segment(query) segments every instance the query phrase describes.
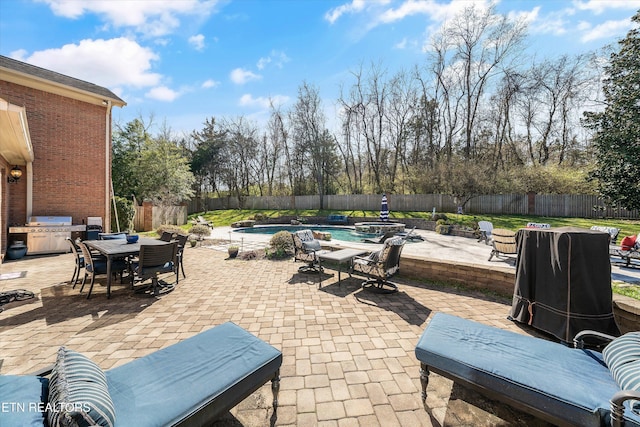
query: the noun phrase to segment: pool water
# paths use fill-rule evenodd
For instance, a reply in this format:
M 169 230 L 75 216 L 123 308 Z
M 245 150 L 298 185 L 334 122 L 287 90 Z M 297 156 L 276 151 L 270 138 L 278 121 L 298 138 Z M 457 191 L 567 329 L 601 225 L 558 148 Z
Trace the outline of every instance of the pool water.
M 267 234 L 272 235 L 280 231 L 284 231 L 293 232 L 305 229 L 310 229 L 314 231 L 325 232 L 331 233 L 332 239 L 351 242 L 362 242 L 363 239 L 377 238 L 377 234 L 356 232 L 354 228 L 317 225 L 302 225 L 298 226 L 286 225 L 275 225 L 273 226 L 256 226 L 234 230 L 235 233 L 256 234 Z

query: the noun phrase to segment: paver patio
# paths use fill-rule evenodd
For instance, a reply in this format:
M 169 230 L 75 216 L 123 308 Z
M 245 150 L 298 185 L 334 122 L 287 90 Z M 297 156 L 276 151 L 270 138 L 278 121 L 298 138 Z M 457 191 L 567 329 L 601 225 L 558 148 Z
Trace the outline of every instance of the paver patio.
M 172 293 L 156 298 L 133 294 L 126 285 L 114 285 L 112 299 L 106 299 L 106 288 L 97 284 L 89 301 L 69 284 L 74 262 L 72 254 L 30 257 L 2 264 L 0 274 L 26 271 L 26 277 L 0 281 L 0 291 L 22 288 L 36 292 L 36 299 L 8 304 L 0 315 L 0 374 L 26 374 L 53 363 L 58 346 L 64 345 L 89 356 L 105 369 L 122 364 L 227 321 L 233 321 L 281 350 L 283 357 L 280 403 L 275 420 L 271 418 L 271 392 L 269 384 L 248 398 L 216 425 L 248 426 L 377 426 L 486 425 L 546 425 L 540 421 L 479 396 L 434 374 L 428 388 L 427 413 L 420 399 L 419 365 L 413 350 L 432 313 L 441 311 L 521 333 L 531 333 L 506 319 L 510 307 L 509 300 L 497 300 L 484 295 L 423 283 L 398 280 L 400 292 L 390 295 L 380 295 L 359 289 L 361 279 L 344 277 L 338 286 L 336 272 L 328 270 L 319 291 L 316 276 L 298 273 L 299 262 L 262 260 L 227 260 L 227 253 L 204 247 L 189 248 L 185 252 L 186 276 Z

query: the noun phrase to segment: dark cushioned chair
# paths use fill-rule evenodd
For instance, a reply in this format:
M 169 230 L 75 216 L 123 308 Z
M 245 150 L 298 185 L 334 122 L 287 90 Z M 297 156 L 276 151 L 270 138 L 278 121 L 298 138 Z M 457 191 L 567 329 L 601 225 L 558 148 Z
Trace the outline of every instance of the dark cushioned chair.
M 637 363 L 640 358 L 640 339 L 616 338 L 596 333 L 580 334 L 576 335 L 576 343 L 581 343 L 585 336 L 596 336 L 613 340 L 602 352 L 577 348 L 571 348 L 559 343 L 503 330 L 443 313 L 436 313 L 422 335 L 416 347 L 415 354 L 421 365 L 422 399 L 426 400 L 429 370 L 475 389 L 491 398 L 499 400 L 556 425 L 568 425 L 602 427 L 606 425 L 619 426 L 640 426 L 640 416 L 629 409 L 629 398 L 640 399 L 640 393 L 636 390 L 623 390 L 611 374 L 615 367 L 606 365 L 613 359 L 616 364 Z M 622 362 L 612 354 L 604 355 L 608 346 L 612 346 L 610 353 L 615 353 L 616 348 L 635 348 L 635 355 Z M 640 374 L 635 372 L 636 386 L 640 385 Z
M 115 409 L 115 427 L 188 426 L 206 426 L 235 406 L 267 382 L 272 381 L 274 412 L 277 407 L 277 396 L 279 388 L 279 370 L 282 363 L 282 355 L 280 351 L 233 323 L 227 322 L 173 345 L 104 372 L 111 401 Z M 0 375 L 0 402 L 12 402 L 12 409 L 1 412 L 0 421 L 2 426 L 44 425 L 44 413 L 38 409 L 46 408 L 48 401 L 49 379 L 34 375 Z
M 89 291 L 87 295 L 87 299 L 90 298 L 93 288 L 95 280 L 95 276 L 98 274 L 103 275 L 107 274 L 107 261 L 105 257 L 101 255 L 97 255 L 92 254 L 89 248 L 82 242 L 77 242 L 83 255 L 83 261 L 85 269 L 85 274 L 83 278 L 80 293 L 82 293 L 88 276 L 90 276 L 90 284 Z M 127 262 L 123 259 L 113 259 L 111 270 L 113 274 L 120 274 L 121 280 L 122 282 L 122 277 L 123 271 L 128 270 Z

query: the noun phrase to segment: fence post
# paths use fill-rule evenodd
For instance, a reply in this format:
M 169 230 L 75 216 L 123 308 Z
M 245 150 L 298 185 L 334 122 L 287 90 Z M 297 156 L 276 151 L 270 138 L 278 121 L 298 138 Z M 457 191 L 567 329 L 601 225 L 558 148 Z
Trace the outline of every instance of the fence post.
M 536 193 L 531 191 L 527 193 L 528 201 L 528 205 L 527 214 L 530 215 L 535 215 L 536 211 L 536 200 L 535 202 L 536 197 Z
M 146 201 L 142 203 L 143 209 L 143 231 L 149 231 L 153 230 L 153 203 Z

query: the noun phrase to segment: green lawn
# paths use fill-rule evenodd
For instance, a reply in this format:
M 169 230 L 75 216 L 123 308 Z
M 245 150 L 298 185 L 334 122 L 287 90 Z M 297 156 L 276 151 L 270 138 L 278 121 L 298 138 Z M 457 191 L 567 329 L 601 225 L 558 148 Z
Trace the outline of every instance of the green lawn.
M 462 215 L 446 213 L 451 223 L 472 227 L 476 221 L 484 220 L 492 222 L 495 228 L 504 228 L 516 231 L 525 226 L 528 222 L 549 223 L 552 227 L 571 226 L 589 228 L 593 225 L 615 227 L 621 229 L 619 237 L 640 233 L 640 220 L 605 219 L 583 218 L 544 217 L 511 215 Z M 318 216 L 322 217 L 332 214 L 342 214 L 351 216 L 377 218 L 380 211 L 339 211 L 317 210 L 249 210 L 229 209 L 193 214 L 190 219 L 199 214 L 211 221 L 218 226 L 227 226 L 238 220 L 253 218 L 257 214 L 270 218 L 274 218 L 282 216 Z M 391 219 L 400 220 L 407 218 L 418 218 L 431 219 L 431 212 L 393 212 L 389 213 Z

